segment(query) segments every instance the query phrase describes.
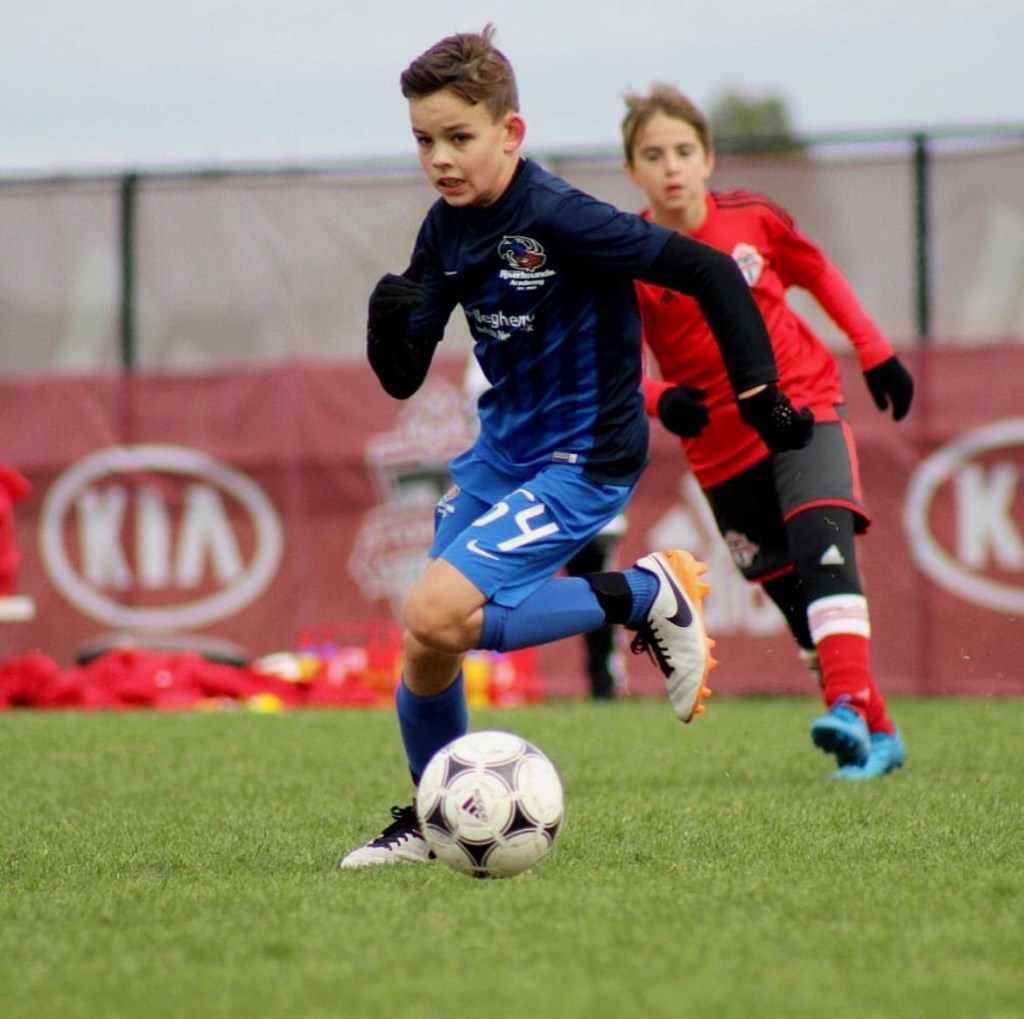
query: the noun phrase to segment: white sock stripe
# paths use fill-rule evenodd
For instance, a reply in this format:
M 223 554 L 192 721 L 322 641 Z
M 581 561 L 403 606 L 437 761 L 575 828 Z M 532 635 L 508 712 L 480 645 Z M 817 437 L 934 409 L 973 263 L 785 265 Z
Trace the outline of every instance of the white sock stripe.
M 812 638 L 816 644 L 827 637 L 839 634 L 846 634 L 870 638 L 870 626 L 866 620 L 859 624 L 853 622 L 849 620 L 841 620 L 819 628 L 811 629 Z
M 808 606 L 807 615 L 812 638 L 817 645 L 822 638 L 842 633 L 847 633 L 870 638 L 870 623 L 866 598 L 861 595 L 837 595 L 818 599 Z

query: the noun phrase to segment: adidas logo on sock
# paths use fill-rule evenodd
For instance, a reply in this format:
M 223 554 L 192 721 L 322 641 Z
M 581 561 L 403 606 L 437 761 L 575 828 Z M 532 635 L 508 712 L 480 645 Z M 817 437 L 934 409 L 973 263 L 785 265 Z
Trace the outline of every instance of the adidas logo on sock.
M 825 566 L 840 566 L 845 565 L 846 560 L 837 546 L 833 544 L 825 551 L 819 560 L 819 564 Z

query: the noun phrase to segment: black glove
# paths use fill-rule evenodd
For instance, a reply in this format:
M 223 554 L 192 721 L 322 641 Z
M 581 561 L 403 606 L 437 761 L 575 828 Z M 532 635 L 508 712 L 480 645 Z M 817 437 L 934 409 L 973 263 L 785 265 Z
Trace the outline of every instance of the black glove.
M 437 343 L 408 337 L 409 318 L 413 310 L 422 304 L 425 298 L 425 289 L 421 281 L 427 258 L 423 250 L 415 254 L 409 267 L 400 275 L 388 274 L 381 278 L 370 297 L 367 336 L 368 359 L 386 392 L 397 399 L 406 399 L 415 393 L 424 382 Z
M 416 252 L 408 268 L 400 275 L 388 273 L 377 282 L 369 301 L 368 331 L 371 339 L 388 343 L 405 338 L 411 312 L 424 301 L 424 288 L 421 282 L 426 262 L 426 252 L 421 250 Z
M 884 411 L 891 403 L 893 419 L 897 421 L 902 419 L 910 409 L 914 390 L 913 378 L 899 359 L 895 355 L 863 373 L 868 387 L 878 409 Z
M 707 394 L 703 389 L 687 385 L 677 385 L 663 391 L 657 402 L 657 416 L 667 430 L 680 437 L 697 437 L 709 422 L 709 413 L 705 402 Z
M 814 415 L 806 406 L 799 411 L 795 410 L 787 396 L 774 384 L 769 384 L 755 395 L 738 400 L 741 419 L 756 430 L 769 449 L 776 452 L 802 448 L 809 444 L 813 436 Z

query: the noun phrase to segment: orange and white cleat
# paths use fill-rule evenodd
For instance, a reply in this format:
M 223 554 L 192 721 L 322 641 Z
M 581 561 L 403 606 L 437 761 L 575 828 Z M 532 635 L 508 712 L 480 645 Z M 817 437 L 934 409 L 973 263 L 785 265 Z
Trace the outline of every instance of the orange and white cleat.
M 717 663 L 711 653 L 715 642 L 707 635 L 703 620 L 703 601 L 711 588 L 700 579 L 708 568 L 685 550 L 670 550 L 650 554 L 638 560 L 635 566 L 653 574 L 659 580 L 659 589 L 645 622 L 638 630 L 630 649 L 635 653 L 648 653 L 664 674 L 674 714 L 686 724 L 705 710 L 703 700 L 712 694 L 707 682 L 710 673 Z

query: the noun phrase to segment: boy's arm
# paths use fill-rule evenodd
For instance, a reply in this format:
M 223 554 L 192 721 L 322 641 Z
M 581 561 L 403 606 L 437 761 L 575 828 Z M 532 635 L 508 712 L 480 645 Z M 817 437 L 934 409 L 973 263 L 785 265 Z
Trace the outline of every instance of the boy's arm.
M 799 287 L 808 291 L 829 317 L 853 344 L 862 370 L 866 370 L 888 359 L 893 353 L 892 347 L 865 310 L 849 282 L 818 246 L 802 232 L 783 210 L 773 207 L 774 215 L 765 215 L 765 228 L 770 233 L 776 269 L 784 287 Z
M 908 413 L 912 402 L 914 385 L 912 376 L 895 353 L 891 345 L 865 311 L 851 286 L 839 270 L 826 259 L 821 273 L 810 291 L 822 308 L 848 337 L 853 345 L 868 388 L 878 409 L 884 411 L 891 405 L 894 420 L 900 420 Z
M 787 396 L 777 388 L 778 373 L 769 335 L 759 309 L 739 268 L 730 256 L 675 232 L 668 239 L 644 279 L 648 282 L 685 293 L 696 300 L 719 346 L 743 420 L 757 431 L 770 449 L 777 452 L 806 446 L 811 441 L 814 417 L 808 408 L 794 409 Z
M 820 306 L 852 343 L 869 390 L 878 408 L 883 411 L 891 405 L 894 419 L 899 421 L 910 410 L 914 387 L 913 378 L 895 353 L 890 343 L 863 307 L 853 288 L 842 273 L 813 242 L 808 239 L 791 221 L 779 219 L 774 221 L 776 257 L 781 278 L 785 284 L 803 287 L 810 292 Z
M 877 407 L 884 411 L 891 405 L 894 420 L 900 420 L 908 413 L 912 402 L 914 387 L 912 376 L 895 353 L 891 345 L 865 311 L 853 289 L 838 268 L 826 260 L 824 267 L 814 286 L 809 289 L 821 307 L 848 337 L 853 345 L 867 385 Z

